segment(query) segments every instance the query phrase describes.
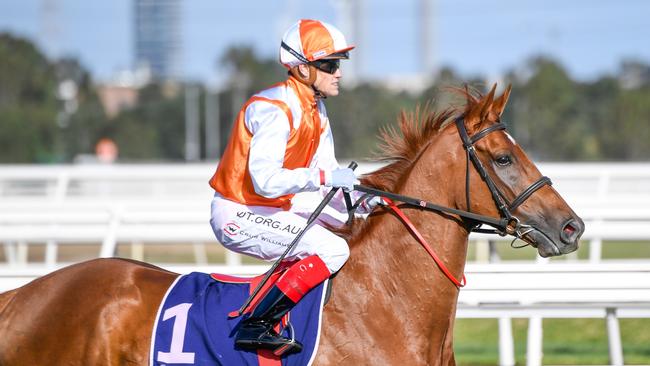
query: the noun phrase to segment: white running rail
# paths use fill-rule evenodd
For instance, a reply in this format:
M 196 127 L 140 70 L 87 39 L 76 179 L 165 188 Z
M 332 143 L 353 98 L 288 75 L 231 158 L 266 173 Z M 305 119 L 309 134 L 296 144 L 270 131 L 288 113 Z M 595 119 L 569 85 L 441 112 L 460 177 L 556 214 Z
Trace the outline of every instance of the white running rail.
M 194 249 L 195 263 L 173 265 L 171 269 L 181 272 L 189 269 L 238 274 L 250 274 L 262 272 L 265 266 L 242 266 L 239 255 L 228 253 L 225 263 L 208 266 L 205 245 L 217 245 L 208 222 L 210 201 L 213 193 L 207 183 L 216 166 L 216 162 L 198 164 L 51 166 L 0 166 L 0 240 L 6 265 L 0 265 L 0 290 L 16 287 L 61 266 L 58 250 L 61 245 L 86 244 L 98 247 L 98 257 L 113 257 L 120 242 L 136 248 L 152 243 L 165 244 L 191 243 Z M 650 242 L 650 163 L 539 163 L 540 171 L 552 179 L 555 187 L 587 224 L 583 242 L 589 242 L 589 261 L 571 259 L 560 264 L 471 263 L 466 267 L 470 285 L 461 291 L 458 316 L 470 318 L 481 317 L 500 318 L 500 364 L 514 365 L 513 343 L 510 319 L 515 316 L 530 318 L 527 365 L 541 365 L 542 317 L 598 317 L 606 319 L 610 343 L 610 360 L 612 364 L 623 364 L 617 317 L 650 317 L 648 257 L 621 264 L 601 258 L 604 241 L 623 241 Z M 38 263 L 26 260 L 33 244 L 45 246 L 44 262 Z M 486 248 L 489 236 L 474 234 L 470 237 L 479 247 Z M 357 171 L 363 173 L 376 169 L 380 165 L 361 163 Z

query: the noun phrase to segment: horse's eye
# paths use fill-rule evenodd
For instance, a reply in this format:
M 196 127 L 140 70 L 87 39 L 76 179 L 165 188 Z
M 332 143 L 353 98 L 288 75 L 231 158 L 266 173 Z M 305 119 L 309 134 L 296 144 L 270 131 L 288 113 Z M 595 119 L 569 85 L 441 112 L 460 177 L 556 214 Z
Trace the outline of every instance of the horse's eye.
M 503 155 L 496 158 L 496 163 L 500 166 L 507 166 L 512 164 L 512 161 L 509 155 Z

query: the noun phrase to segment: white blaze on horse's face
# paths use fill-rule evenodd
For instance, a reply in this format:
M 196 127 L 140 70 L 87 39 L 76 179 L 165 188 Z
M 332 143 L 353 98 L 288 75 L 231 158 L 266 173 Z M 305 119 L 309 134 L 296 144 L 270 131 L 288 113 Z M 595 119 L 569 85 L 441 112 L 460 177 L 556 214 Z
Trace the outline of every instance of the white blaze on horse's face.
M 509 133 L 505 132 L 506 135 L 511 142 L 515 145 L 517 145 L 516 141 L 515 140 Z

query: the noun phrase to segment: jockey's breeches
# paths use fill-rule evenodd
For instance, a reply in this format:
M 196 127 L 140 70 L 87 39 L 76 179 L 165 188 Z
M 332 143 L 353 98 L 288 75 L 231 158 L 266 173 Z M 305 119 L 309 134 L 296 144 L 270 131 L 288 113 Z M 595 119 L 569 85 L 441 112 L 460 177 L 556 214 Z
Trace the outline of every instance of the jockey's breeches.
M 271 261 L 277 260 L 286 250 L 298 234 L 306 225 L 308 214 L 297 213 L 274 207 L 258 206 L 247 206 L 224 198 L 216 193 L 211 206 L 211 225 L 217 239 L 224 247 L 235 252 L 252 256 L 259 259 Z M 349 248 L 346 241 L 319 224 L 318 220 L 308 229 L 294 248 L 284 259 L 289 260 L 299 260 L 314 255 L 319 256 L 332 274 L 337 272 L 349 258 Z

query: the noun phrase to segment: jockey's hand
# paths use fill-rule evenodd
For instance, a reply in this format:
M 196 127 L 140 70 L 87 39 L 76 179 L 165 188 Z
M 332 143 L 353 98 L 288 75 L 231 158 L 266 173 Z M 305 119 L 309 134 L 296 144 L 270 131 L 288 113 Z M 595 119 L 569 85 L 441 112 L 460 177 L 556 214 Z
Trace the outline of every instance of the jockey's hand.
M 353 170 L 349 168 L 344 168 L 342 169 L 336 169 L 331 171 L 330 178 L 329 180 L 325 182 L 325 186 L 330 186 L 336 188 L 342 188 L 348 192 L 353 190 L 355 184 L 359 184 L 359 180 L 357 179 L 355 174 Z

